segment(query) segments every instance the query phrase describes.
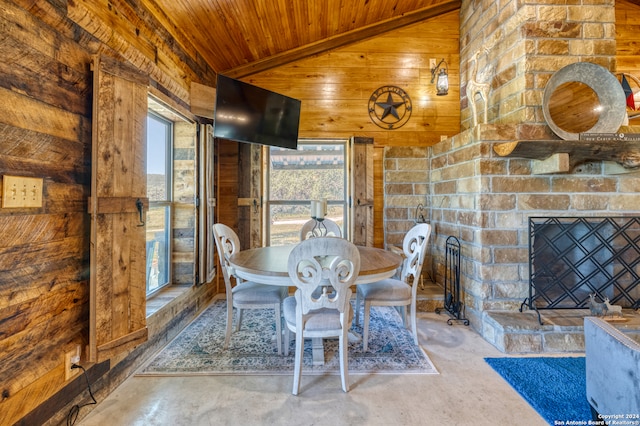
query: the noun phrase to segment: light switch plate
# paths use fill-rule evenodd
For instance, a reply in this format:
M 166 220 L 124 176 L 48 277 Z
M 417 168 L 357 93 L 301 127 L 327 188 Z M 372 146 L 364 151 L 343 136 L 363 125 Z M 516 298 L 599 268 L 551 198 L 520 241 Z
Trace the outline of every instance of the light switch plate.
M 3 175 L 2 208 L 27 208 L 42 207 L 43 182 L 42 178 L 23 177 L 17 176 Z

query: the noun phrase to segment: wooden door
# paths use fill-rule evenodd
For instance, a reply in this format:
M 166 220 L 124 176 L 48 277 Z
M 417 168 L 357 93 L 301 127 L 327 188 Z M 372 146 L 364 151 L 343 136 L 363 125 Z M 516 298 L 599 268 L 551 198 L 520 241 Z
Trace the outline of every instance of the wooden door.
M 374 225 L 373 227 L 374 207 L 374 170 L 373 163 L 374 159 L 373 138 L 353 137 L 352 142 L 353 170 L 352 168 L 353 189 L 353 225 L 352 242 L 357 245 L 366 246 L 373 246 L 374 238 Z
M 93 59 L 94 82 L 93 86 L 92 167 L 91 196 L 89 200 L 89 212 L 91 216 L 91 250 L 89 361 L 102 362 L 147 340 L 146 315 L 146 260 L 144 214 L 139 212 L 139 204 L 146 212 L 148 205 L 146 194 L 146 129 L 148 78 L 140 75 L 138 71 L 110 58 L 102 56 Z

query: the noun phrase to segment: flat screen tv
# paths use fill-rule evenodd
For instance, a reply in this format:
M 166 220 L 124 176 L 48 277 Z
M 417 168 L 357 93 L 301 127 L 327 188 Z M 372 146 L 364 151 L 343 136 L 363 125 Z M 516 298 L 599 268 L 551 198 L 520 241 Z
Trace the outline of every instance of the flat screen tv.
M 214 116 L 214 136 L 222 139 L 295 149 L 297 148 L 301 101 L 219 74 L 217 78 L 216 97 Z

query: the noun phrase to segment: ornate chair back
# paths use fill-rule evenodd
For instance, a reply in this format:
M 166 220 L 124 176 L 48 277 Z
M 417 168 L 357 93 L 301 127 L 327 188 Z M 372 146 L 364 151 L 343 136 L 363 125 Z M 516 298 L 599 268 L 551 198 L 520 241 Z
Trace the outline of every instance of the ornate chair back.
M 333 237 L 316 237 L 302 241 L 291 252 L 288 259 L 288 275 L 297 288 L 294 298 L 290 297 L 284 300 L 285 319 L 287 326 L 285 333 L 285 343 L 287 349 L 291 331 L 296 332 L 294 378 L 292 394 L 297 395 L 300 388 L 300 379 L 302 370 L 303 342 L 306 337 L 316 338 L 339 337 L 339 359 L 342 385 L 343 391 L 348 392 L 349 388 L 348 373 L 348 332 L 353 314 L 350 302 L 352 292 L 350 287 L 354 285 L 360 270 L 360 255 L 356 245 L 344 239 Z M 295 311 L 292 310 L 292 300 L 295 300 Z M 288 348 L 284 353 L 288 354 Z
M 324 219 L 321 223 L 317 223 L 313 218 L 304 224 L 301 229 L 300 234 L 300 240 L 303 241 L 307 239 L 312 237 L 323 236 L 327 236 L 342 237 L 342 232 L 340 226 L 335 222 L 329 219 Z
M 401 274 L 401 280 L 409 284 L 415 284 L 421 274 L 428 241 L 429 241 L 431 230 L 431 224 L 421 223 L 411 228 L 404 237 L 403 242 L 403 252 L 405 257 Z
M 233 229 L 228 226 L 221 223 L 217 223 L 213 225 L 213 231 L 215 242 L 224 279 L 227 294 L 230 294 L 232 290 L 231 277 L 233 274 L 233 269 L 230 264 L 228 259 L 240 249 L 240 245 L 239 238 Z
M 360 256 L 356 246 L 345 239 L 332 237 L 318 237 L 303 241 L 291 251 L 288 261 L 288 273 L 293 283 L 297 288 L 295 295 L 300 316 L 305 315 L 312 311 L 326 308 L 335 309 L 341 313 L 347 312 L 350 303 L 351 293 L 351 286 L 355 284 L 360 268 Z

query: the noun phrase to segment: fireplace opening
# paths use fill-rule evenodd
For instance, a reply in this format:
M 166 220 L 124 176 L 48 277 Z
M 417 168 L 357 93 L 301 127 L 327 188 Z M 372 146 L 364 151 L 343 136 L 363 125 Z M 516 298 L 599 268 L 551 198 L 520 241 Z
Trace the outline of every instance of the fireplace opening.
M 526 306 L 537 311 L 543 309 L 565 309 L 588 308 L 591 293 L 600 301 L 607 297 L 612 304 L 616 304 L 626 308 L 638 309 L 640 305 L 640 217 L 529 217 L 529 294 L 519 310 Z

